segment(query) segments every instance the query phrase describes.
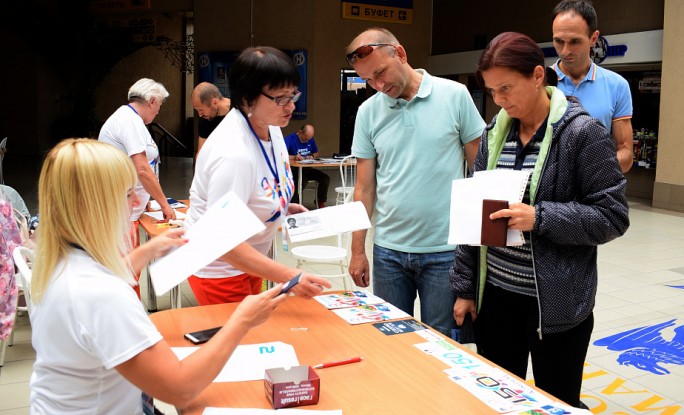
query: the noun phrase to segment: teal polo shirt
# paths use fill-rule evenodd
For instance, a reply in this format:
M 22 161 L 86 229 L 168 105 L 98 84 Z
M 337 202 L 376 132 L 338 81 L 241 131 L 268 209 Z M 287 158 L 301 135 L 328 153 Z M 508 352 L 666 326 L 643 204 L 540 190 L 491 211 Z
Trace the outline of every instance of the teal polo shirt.
M 364 159 L 377 159 L 374 241 L 377 245 L 402 252 L 417 253 L 441 252 L 451 250 L 455 246 L 447 244 L 449 221 L 451 182 L 464 176 L 464 160 L 463 145 L 481 136 L 485 125 L 466 87 L 457 82 L 430 76 L 426 71 L 417 69 L 423 76 L 418 92 L 410 101 L 392 98 L 382 93 L 377 93 L 362 104 L 357 115 L 351 154 Z
M 591 116 L 598 119 L 611 133 L 613 121 L 632 118 L 633 110 L 632 99 L 628 82 L 623 77 L 616 73 L 601 67 L 593 63 L 584 79 L 576 87 L 571 78 L 563 73 L 556 62 L 553 67 L 558 76 L 558 88 L 567 96 L 575 96 Z

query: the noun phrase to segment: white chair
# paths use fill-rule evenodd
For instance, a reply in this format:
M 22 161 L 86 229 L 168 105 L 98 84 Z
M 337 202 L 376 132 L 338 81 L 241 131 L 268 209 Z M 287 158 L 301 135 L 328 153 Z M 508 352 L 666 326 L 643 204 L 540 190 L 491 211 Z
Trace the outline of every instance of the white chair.
M 356 159 L 356 157 L 351 155 L 343 158 L 340 164 L 340 168 L 341 186 L 334 188 L 337 194 L 336 201 L 337 205 L 353 201 L 354 189 L 356 178 L 356 167 L 353 163 Z
M 26 307 L 18 307 L 18 311 L 24 311 L 28 312 L 30 318 L 32 303 L 30 291 L 30 285 L 32 277 L 32 268 L 35 260 L 33 251 L 25 247 L 19 246 L 13 252 L 13 256 L 16 268 L 18 269 L 17 277 L 18 277 L 17 283 L 20 290 L 23 294 L 26 303 Z
M 347 248 L 343 246 L 343 234 L 337 235 L 337 245 L 302 245 L 291 247 L 290 252 L 293 257 L 297 260 L 297 268 L 328 279 L 342 279 L 344 290 L 349 290 L 347 283 L 350 278 L 348 271 L 348 263 Z M 322 265 L 331 265 L 339 267 L 340 273 L 324 274 L 313 272 L 311 268 L 307 269 L 311 264 Z M 350 288 L 352 286 L 350 281 Z
M 302 202 L 304 202 L 305 198 L 304 199 L 304 194 L 307 190 L 312 191 L 313 191 L 313 202 L 315 207 L 318 208 L 319 204 L 318 203 L 318 182 L 314 180 L 309 180 L 307 184 L 302 190 Z
M 348 255 L 350 242 L 348 234 L 338 234 L 336 237 L 336 245 L 305 245 L 293 246 L 290 250 L 291 255 L 297 260 L 297 267 L 305 271 L 306 267 L 315 264 L 319 266 L 324 265 L 331 265 L 335 267 L 339 267 L 339 273 L 328 274 L 314 273 L 328 279 L 342 279 L 344 290 L 352 289 L 353 285 L 351 281 L 351 277 L 348 271 Z M 337 196 L 336 204 L 341 204 L 353 201 L 353 185 L 355 182 L 355 166 L 349 166 L 343 164 L 350 164 L 350 160 L 355 159 L 353 156 L 348 156 L 343 159 L 340 169 L 342 181 L 342 186 L 336 188 Z
M 0 141 L 0 184 L 4 184 L 3 167 L 3 161 L 6 150 L 7 136 Z

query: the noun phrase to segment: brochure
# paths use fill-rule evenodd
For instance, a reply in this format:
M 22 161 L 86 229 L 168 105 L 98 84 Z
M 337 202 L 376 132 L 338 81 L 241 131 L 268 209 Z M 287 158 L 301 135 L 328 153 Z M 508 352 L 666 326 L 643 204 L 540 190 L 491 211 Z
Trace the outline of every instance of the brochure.
M 372 294 L 371 294 L 364 290 L 360 290 L 356 291 L 347 291 L 340 293 L 319 295 L 313 298 L 322 304 L 327 308 L 332 309 L 343 308 L 377 304 L 384 303 L 385 300 Z
M 389 303 L 380 303 L 382 304 L 369 305 L 347 308 L 335 309 L 331 311 L 336 314 L 352 325 L 356 324 L 371 323 L 381 321 L 407 318 L 411 318 L 408 314 Z

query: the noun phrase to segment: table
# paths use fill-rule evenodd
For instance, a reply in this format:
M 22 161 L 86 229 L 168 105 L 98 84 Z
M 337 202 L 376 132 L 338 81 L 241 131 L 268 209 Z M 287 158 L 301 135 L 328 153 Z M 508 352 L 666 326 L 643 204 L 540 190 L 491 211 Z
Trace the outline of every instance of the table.
M 303 197 L 302 194 L 302 184 L 303 168 L 326 168 L 333 167 L 337 169 L 341 166 L 356 166 L 356 160 L 350 161 L 342 163 L 342 159 L 324 159 L 327 160 L 332 160 L 328 162 L 320 161 L 311 162 L 311 160 L 305 161 L 290 160 L 290 165 L 292 168 L 296 167 L 299 169 L 298 176 L 298 181 L 297 186 L 299 198 L 299 204 L 302 204 Z M 325 160 L 323 159 L 315 159 L 318 160 Z
M 156 236 L 168 228 L 159 228 L 155 219 L 150 216 L 143 213 L 139 219 L 139 227 L 140 243 L 141 245 L 148 241 L 152 237 Z M 148 303 L 148 311 L 153 312 L 157 311 L 157 303 L 156 294 L 151 279 L 151 275 L 148 267 L 145 267 L 143 271 L 145 273 L 148 289 L 148 294 L 147 299 Z M 181 305 L 181 296 L 180 287 L 176 286 L 170 290 L 170 302 L 171 308 L 179 308 Z M 179 208 L 174 210 L 186 213 L 188 208 Z M 189 206 L 189 200 L 179 200 L 187 206 Z
M 436 358 L 425 354 L 413 345 L 427 341 L 414 332 L 387 336 L 370 324 L 350 325 L 314 300 L 304 300 L 298 297 L 291 297 L 276 309 L 269 320 L 249 332 L 242 341 L 243 345 L 279 341 L 293 345 L 301 365 L 312 365 L 358 356 L 364 356 L 363 362 L 316 370 L 320 378 L 320 399 L 318 405 L 304 406 L 300 409 L 342 409 L 344 414 L 352 415 L 375 414 L 492 414 L 496 412 L 450 380 L 443 371 L 447 366 Z M 238 303 L 223 304 L 162 311 L 149 316 L 171 346 L 193 346 L 183 338 L 183 333 L 219 326 L 225 323 Z M 206 406 L 223 407 L 270 408 L 265 394 L 263 381 L 213 383 L 198 396 L 188 407 L 180 409 L 178 413 L 184 415 L 199 415 Z M 304 327 L 309 330 L 291 330 Z M 464 354 L 471 353 L 463 349 Z

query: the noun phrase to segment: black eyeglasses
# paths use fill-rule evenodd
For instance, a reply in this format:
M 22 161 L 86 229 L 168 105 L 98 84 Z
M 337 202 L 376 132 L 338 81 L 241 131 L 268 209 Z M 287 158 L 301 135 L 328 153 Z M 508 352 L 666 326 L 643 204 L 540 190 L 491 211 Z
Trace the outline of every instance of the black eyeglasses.
M 274 102 L 279 106 L 284 106 L 288 105 L 291 100 L 294 104 L 298 101 L 301 96 L 301 92 L 300 91 L 296 91 L 292 96 L 286 96 L 274 97 L 270 96 L 263 92 L 259 92 L 262 93 L 260 94 L 268 98 Z
M 356 60 L 365 58 L 373 52 L 375 46 L 396 46 L 396 45 L 385 43 L 370 43 L 372 44 L 363 45 L 359 47 L 352 52 L 346 55 L 347 62 L 352 66 L 356 61 Z

